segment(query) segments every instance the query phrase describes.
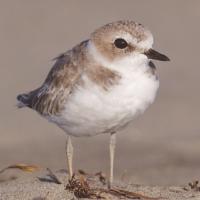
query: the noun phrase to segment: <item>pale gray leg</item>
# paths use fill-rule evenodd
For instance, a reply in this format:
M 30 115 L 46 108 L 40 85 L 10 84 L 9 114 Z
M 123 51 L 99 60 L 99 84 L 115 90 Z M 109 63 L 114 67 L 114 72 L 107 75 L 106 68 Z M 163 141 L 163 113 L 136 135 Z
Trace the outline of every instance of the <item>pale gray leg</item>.
M 71 179 L 73 174 L 72 164 L 73 154 L 73 148 L 71 140 L 71 137 L 69 136 L 67 137 L 66 148 L 67 162 L 69 174 L 69 179 Z
M 114 160 L 115 151 L 116 141 L 116 133 L 111 133 L 110 140 L 110 175 L 108 185 L 109 190 L 112 186 L 113 180 L 113 176 Z

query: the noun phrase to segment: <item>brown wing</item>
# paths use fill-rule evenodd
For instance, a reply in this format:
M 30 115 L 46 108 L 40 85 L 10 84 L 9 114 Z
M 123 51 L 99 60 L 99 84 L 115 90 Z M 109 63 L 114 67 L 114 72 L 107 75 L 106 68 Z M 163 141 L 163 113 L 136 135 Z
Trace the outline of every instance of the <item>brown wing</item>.
M 70 51 L 69 53 L 63 54 L 60 56 L 56 58 L 56 62 L 50 71 L 45 81 L 41 87 L 37 89 L 26 94 L 24 94 L 18 95 L 17 99 L 19 100 L 19 107 L 23 107 L 26 106 L 31 108 L 39 112 L 40 114 L 45 115 L 54 115 L 59 114 L 62 109 L 67 98 L 80 78 L 82 70 L 81 66 L 76 65 L 73 63 L 72 54 Z

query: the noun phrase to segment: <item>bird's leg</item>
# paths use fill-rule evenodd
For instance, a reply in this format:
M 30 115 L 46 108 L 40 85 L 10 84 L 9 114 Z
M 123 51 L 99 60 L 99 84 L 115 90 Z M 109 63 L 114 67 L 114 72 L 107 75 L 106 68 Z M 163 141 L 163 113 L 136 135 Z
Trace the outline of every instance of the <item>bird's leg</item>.
M 73 148 L 71 140 L 71 137 L 69 136 L 67 137 L 66 148 L 67 162 L 69 174 L 69 179 L 71 179 L 73 174 L 72 166 L 73 152 Z
M 112 186 L 113 180 L 113 176 L 114 160 L 115 149 L 116 143 L 116 133 L 111 133 L 110 140 L 110 145 L 109 143 L 110 151 L 110 175 L 108 185 L 109 190 Z

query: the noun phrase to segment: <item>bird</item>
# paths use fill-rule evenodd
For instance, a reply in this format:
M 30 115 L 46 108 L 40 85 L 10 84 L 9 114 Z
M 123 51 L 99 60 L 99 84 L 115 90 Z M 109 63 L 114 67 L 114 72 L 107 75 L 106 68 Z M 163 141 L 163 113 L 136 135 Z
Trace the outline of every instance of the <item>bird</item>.
M 109 173 L 108 188 L 112 188 L 113 182 L 114 160 L 116 142 L 116 134 L 130 124 L 137 116 L 142 114 L 154 101 L 159 87 L 159 81 L 156 67 L 152 60 L 167 61 L 171 60 L 165 55 L 160 53 L 152 48 L 153 42 L 153 36 L 149 29 L 140 24 L 131 20 L 120 20 L 106 24 L 92 32 L 88 39 L 84 40 L 69 50 L 61 54 L 54 59 L 54 63 L 45 80 L 41 86 L 34 90 L 17 96 L 18 104 L 19 108 L 26 107 L 30 108 L 38 113 L 49 121 L 56 124 L 59 127 L 67 134 L 66 146 L 66 150 L 69 178 L 72 178 L 73 172 L 72 164 L 73 156 L 73 152 L 72 137 L 94 136 L 100 134 L 110 134 L 109 150 L 110 158 L 110 168 Z

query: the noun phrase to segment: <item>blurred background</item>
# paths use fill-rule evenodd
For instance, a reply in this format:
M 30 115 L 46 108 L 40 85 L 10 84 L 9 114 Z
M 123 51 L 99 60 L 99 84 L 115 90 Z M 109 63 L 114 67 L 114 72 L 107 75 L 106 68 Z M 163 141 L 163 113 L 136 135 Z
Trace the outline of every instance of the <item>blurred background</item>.
M 63 131 L 39 116 L 36 112 L 26 109 L 16 109 L 16 98 L 17 94 L 37 87 L 42 83 L 53 63 L 51 59 L 60 53 L 65 51 L 88 37 L 90 33 L 98 27 L 110 22 L 122 19 L 130 19 L 141 23 L 149 28 L 154 33 L 154 48 L 165 54 L 171 58 L 171 62 L 154 62 L 157 66 L 159 73 L 161 85 L 156 101 L 149 109 L 118 136 L 115 164 L 115 177 L 119 179 L 123 176 L 125 180 L 140 184 L 158 184 L 162 185 L 185 184 L 194 179 L 200 179 L 200 89 L 200 69 L 199 62 L 200 28 L 199 24 L 200 16 L 200 0 L 189 1 L 175 0 L 162 1 L 158 0 L 103 0 L 99 1 L 89 0 L 62 0 L 58 1 L 48 0 L 37 1 L 15 0 L 0 0 L 0 7 L 0 102 L 0 168 L 16 163 L 28 163 L 56 169 L 66 168 L 65 145 L 66 136 Z M 89 172 L 101 171 L 108 173 L 109 166 L 108 141 L 109 135 L 101 135 L 91 138 L 75 138 L 73 142 L 75 150 L 74 161 L 74 169 L 83 169 Z

